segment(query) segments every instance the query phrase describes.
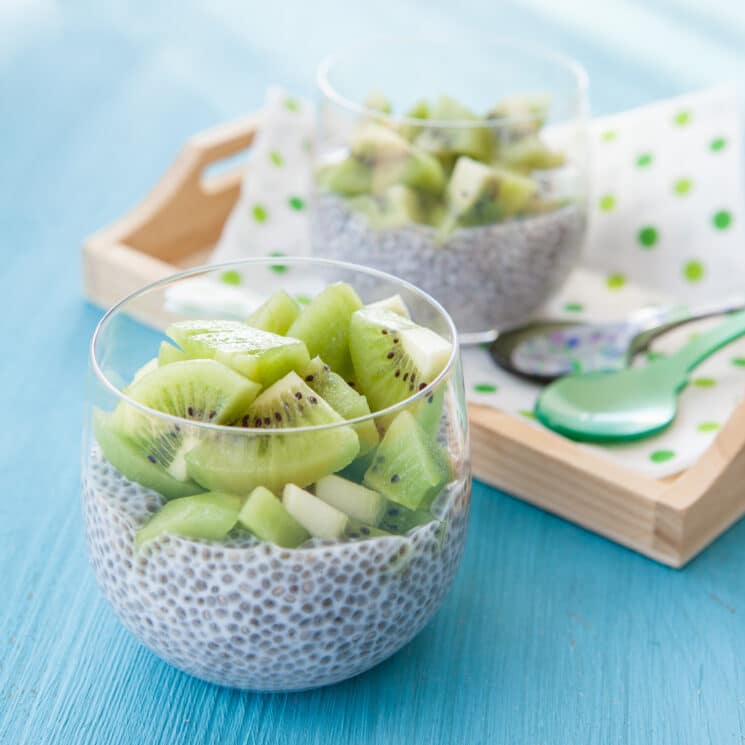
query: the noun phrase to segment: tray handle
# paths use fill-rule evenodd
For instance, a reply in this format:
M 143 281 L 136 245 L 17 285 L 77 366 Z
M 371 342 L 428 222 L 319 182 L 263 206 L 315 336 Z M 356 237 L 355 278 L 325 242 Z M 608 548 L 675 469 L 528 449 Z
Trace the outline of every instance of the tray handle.
M 257 116 L 251 116 L 206 130 L 189 138 L 176 159 L 159 183 L 141 203 L 106 229 L 92 236 L 86 241 L 85 250 L 95 252 L 98 247 L 115 244 L 132 248 L 166 264 L 194 263 L 189 257 L 196 254 L 202 254 L 215 243 L 239 194 L 243 168 L 234 168 L 209 178 L 204 178 L 204 170 L 211 164 L 234 155 L 251 146 L 260 122 Z

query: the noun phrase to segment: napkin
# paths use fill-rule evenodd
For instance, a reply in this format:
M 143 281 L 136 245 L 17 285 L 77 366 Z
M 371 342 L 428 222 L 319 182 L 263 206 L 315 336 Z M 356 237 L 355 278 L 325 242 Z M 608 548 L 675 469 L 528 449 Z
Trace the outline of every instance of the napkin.
M 588 236 L 582 265 L 539 315 L 590 321 L 616 320 L 643 306 L 676 300 L 693 304 L 739 291 L 745 299 L 745 228 L 743 224 L 742 135 L 739 98 L 734 87 L 724 86 L 658 102 L 612 116 L 594 119 L 590 126 L 591 162 Z M 268 92 L 262 125 L 251 150 L 240 197 L 211 258 L 217 263 L 255 256 L 275 256 L 276 263 L 265 269 L 267 294 L 282 285 L 288 267 L 282 264 L 282 255 L 309 255 L 308 204 L 311 181 L 312 106 L 275 87 Z M 745 340 L 726 347 L 697 369 L 689 386 L 680 396 L 679 416 L 667 431 L 635 443 L 586 447 L 639 472 L 662 478 L 688 467 L 705 450 L 745 390 Z M 540 388 L 495 367 L 484 348 L 463 349 L 464 368 L 468 399 L 534 422 L 531 411 Z M 653 346 L 655 352 L 672 352 L 712 320 L 671 332 Z M 185 284 L 174 304 L 198 305 L 198 295 Z M 240 288 L 226 287 L 226 304 L 235 307 Z M 218 302 L 213 291 L 207 294 L 209 312 Z M 245 296 L 241 313 L 259 300 Z

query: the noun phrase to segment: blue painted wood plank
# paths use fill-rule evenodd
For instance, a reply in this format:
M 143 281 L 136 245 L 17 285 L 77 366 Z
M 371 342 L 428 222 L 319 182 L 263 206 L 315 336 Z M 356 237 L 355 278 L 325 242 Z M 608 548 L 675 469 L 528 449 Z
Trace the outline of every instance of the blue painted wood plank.
M 152 186 L 188 134 L 259 105 L 267 82 L 278 81 L 303 94 L 312 94 L 312 65 L 327 50 L 375 33 L 456 28 L 475 35 L 497 32 L 550 44 L 583 60 L 592 75 L 592 107 L 605 113 L 727 77 L 743 77 L 745 29 L 739 6 L 723 1 L 649 4 L 609 1 L 604 25 L 594 33 L 575 2 L 488 3 L 476 0 L 400 3 L 382 0 L 353 8 L 339 0 L 312 3 L 242 4 L 229 0 L 173 8 L 154 3 L 134 11 L 128 3 L 57 5 L 38 1 L 0 4 L 0 133 L 4 145 L 0 185 L 0 326 L 3 354 L 0 370 L 5 424 L 0 430 L 0 737 L 1 745 L 186 743 L 437 744 L 646 743 L 742 743 L 745 739 L 745 623 L 745 524 L 739 524 L 681 573 L 669 570 L 483 485 L 475 485 L 470 542 L 454 589 L 430 627 L 393 659 L 352 681 L 307 694 L 257 695 L 225 690 L 191 679 L 162 663 L 127 635 L 99 595 L 85 559 L 79 503 L 79 435 L 85 386 L 87 342 L 101 313 L 80 300 L 78 249 L 83 236 L 120 214 Z M 661 40 L 633 21 L 650 13 L 667 24 L 668 37 Z M 647 51 L 655 45 L 680 65 L 655 65 Z M 717 54 L 691 59 L 685 44 L 693 37 L 696 49 L 717 48 Z M 721 69 L 721 59 L 735 60 L 732 69 Z M 608 39 L 614 25 L 625 33 Z

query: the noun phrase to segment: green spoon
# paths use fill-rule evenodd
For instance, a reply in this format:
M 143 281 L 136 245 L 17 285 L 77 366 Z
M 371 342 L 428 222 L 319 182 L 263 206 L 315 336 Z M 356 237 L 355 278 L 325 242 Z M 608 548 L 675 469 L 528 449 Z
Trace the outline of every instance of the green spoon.
M 726 321 L 699 336 L 671 356 L 651 362 L 644 367 L 610 372 L 597 372 L 567 376 L 556 381 L 544 389 L 535 406 L 536 417 L 549 428 L 572 439 L 601 442 L 634 440 L 654 434 L 666 428 L 676 416 L 677 394 L 687 385 L 689 372 L 719 349 L 745 334 L 745 310 L 730 315 Z

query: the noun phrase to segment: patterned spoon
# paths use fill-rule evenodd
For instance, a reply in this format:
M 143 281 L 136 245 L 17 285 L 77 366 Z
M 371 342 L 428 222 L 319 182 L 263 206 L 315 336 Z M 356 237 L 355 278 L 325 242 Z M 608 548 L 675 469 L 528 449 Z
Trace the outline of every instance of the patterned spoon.
M 738 311 L 712 329 L 699 335 L 695 339 L 672 355 L 652 362 L 643 367 L 625 369 L 612 372 L 595 372 L 566 376 L 546 387 L 538 398 L 535 407 L 536 417 L 549 428 L 572 439 L 601 442 L 634 440 L 654 434 L 666 428 L 674 419 L 677 409 L 677 394 L 687 385 L 689 372 L 719 349 L 745 334 L 745 311 Z

